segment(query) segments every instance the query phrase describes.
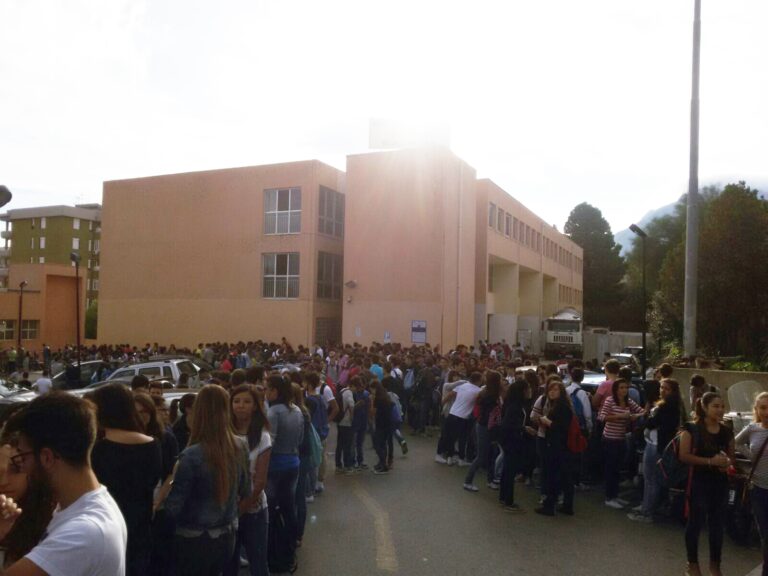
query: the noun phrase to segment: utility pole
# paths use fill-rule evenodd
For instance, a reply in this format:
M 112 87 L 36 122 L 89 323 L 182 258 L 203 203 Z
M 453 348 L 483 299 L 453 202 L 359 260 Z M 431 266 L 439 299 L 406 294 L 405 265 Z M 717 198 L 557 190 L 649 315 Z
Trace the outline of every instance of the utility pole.
M 699 228 L 698 160 L 699 130 L 699 85 L 700 65 L 701 13 L 701 0 L 695 0 L 695 6 L 693 38 L 692 87 L 691 109 L 689 185 L 687 197 L 686 246 L 684 299 L 684 335 L 683 342 L 685 355 L 690 357 L 696 355 L 697 307 Z

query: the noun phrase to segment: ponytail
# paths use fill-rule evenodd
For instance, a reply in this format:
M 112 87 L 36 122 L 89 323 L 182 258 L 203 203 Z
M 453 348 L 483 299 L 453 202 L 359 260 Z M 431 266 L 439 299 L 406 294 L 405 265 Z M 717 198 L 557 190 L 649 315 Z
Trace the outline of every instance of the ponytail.
M 700 425 L 704 422 L 706 415 L 706 408 L 716 399 L 721 399 L 720 394 L 715 392 L 706 392 L 696 401 L 695 410 L 695 422 Z

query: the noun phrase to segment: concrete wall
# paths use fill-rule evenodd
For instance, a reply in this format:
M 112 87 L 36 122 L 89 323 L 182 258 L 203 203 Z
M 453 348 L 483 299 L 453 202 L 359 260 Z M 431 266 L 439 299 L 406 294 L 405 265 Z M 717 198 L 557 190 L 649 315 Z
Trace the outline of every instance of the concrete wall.
M 708 384 L 716 386 L 723 394 L 723 398 L 726 405 L 726 410 L 730 410 L 727 391 L 730 387 L 737 383 L 750 380 L 764 385 L 768 391 L 768 373 L 764 372 L 749 372 L 718 370 L 682 368 L 675 367 L 674 372 L 672 377 L 680 383 L 682 392 L 686 402 L 686 406 L 688 406 L 688 395 L 690 378 L 696 374 L 703 375 Z
M 262 339 L 278 341 L 284 335 L 294 344 L 313 344 L 316 317 L 340 317 L 341 302 L 316 302 L 317 251 L 343 253 L 343 240 L 318 234 L 319 185 L 343 192 L 343 173 L 316 161 L 303 162 L 172 175 L 110 182 L 104 184 L 103 224 L 98 338 L 100 342 L 141 344 L 154 341 L 191 347 L 199 342 Z M 299 298 L 279 300 L 262 298 L 262 254 L 296 252 L 300 255 Z M 301 234 L 264 235 L 264 189 L 301 187 Z
M 447 350 L 459 343 L 471 343 L 474 337 L 475 221 L 474 170 L 444 149 L 432 148 L 366 154 L 347 157 L 347 233 L 345 239 L 345 282 L 354 281 L 355 287 L 344 287 L 343 340 L 350 342 L 383 341 L 387 332 L 393 341 L 409 344 L 411 340 L 411 321 L 427 321 L 427 342 Z

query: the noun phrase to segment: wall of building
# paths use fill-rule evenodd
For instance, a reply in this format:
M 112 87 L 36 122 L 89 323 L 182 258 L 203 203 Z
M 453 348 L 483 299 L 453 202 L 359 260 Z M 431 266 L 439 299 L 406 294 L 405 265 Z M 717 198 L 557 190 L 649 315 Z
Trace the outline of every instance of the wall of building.
M 345 239 L 345 281 L 355 283 L 344 287 L 343 339 L 350 342 L 384 341 L 388 337 L 393 341 L 409 344 L 412 340 L 412 321 L 426 321 L 426 342 L 448 349 L 459 343 L 471 343 L 474 336 L 474 248 L 475 226 L 474 170 L 445 149 L 429 148 L 365 154 L 349 156 L 347 162 L 347 235 Z
M 316 303 L 317 250 L 342 253 L 342 240 L 318 234 L 318 191 L 321 184 L 339 192 L 343 190 L 343 173 L 314 161 L 171 175 L 104 183 L 100 296 L 99 301 L 99 342 L 140 344 L 148 341 L 187 346 L 209 341 L 245 341 L 259 338 L 278 341 L 284 335 L 294 344 L 310 344 L 314 339 L 315 317 L 340 317 L 340 301 Z M 264 230 L 264 189 L 301 187 L 301 232 L 297 234 L 265 235 Z M 300 265 L 299 296 L 295 299 L 268 299 L 262 297 L 262 257 L 263 253 L 299 253 Z

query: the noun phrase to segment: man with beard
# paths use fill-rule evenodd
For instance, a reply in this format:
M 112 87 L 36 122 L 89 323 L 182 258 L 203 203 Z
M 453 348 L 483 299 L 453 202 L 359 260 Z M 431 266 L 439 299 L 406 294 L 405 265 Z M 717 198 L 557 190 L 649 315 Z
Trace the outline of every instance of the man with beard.
M 8 423 L 9 431 L 19 435 L 16 455 L 10 457 L 8 448 L 0 450 L 0 473 L 4 472 L 11 463 L 37 481 L 48 485 L 58 505 L 42 539 L 29 554 L 0 574 L 7 576 L 124 576 L 127 535 L 125 522 L 117 505 L 104 486 L 100 485 L 90 466 L 90 456 L 96 435 L 96 422 L 92 408 L 85 400 L 60 392 L 54 391 L 33 401 Z M 0 494 L 0 541 L 9 532 L 17 514 Z

